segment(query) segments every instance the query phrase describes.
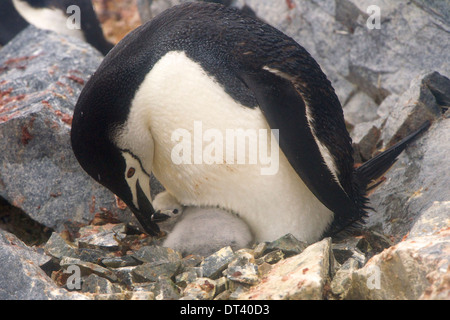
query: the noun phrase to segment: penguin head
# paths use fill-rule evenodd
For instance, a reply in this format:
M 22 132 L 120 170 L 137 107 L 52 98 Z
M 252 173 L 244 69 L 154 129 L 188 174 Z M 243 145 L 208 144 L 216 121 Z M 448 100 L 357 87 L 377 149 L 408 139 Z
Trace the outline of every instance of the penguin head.
M 98 73 L 88 81 L 80 96 L 74 110 L 71 133 L 72 148 L 75 155 L 82 168 L 94 179 L 107 188 L 124 201 L 134 214 L 146 232 L 152 235 L 158 235 L 160 230 L 153 218 L 155 212 L 151 202 L 150 177 L 153 155 L 153 140 L 148 130 L 140 132 L 133 124 L 129 117 L 131 105 L 120 99 L 120 94 L 114 95 L 114 90 L 103 90 L 105 86 L 111 85 L 112 81 Z

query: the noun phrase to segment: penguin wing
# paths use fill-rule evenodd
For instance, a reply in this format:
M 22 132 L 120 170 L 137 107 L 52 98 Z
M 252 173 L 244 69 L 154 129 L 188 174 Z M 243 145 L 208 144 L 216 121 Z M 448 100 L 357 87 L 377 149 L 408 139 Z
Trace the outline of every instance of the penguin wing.
M 294 78 L 266 67 L 258 72 L 243 72 L 238 76 L 254 94 L 261 110 L 271 128 L 279 130 L 279 146 L 293 168 L 313 194 L 329 209 L 335 213 L 335 219 L 347 221 L 351 218 L 361 217 L 362 209 L 351 199 L 353 190 L 351 181 L 345 181 L 346 174 L 349 179 L 352 172 L 342 172 L 342 167 L 339 160 L 348 161 L 351 167 L 354 160 L 347 154 L 336 156 L 340 149 L 349 149 L 351 145 L 347 146 L 346 138 L 348 134 L 346 130 L 343 137 L 335 136 L 342 133 L 333 130 L 337 122 L 343 121 L 343 116 L 338 108 L 334 113 L 326 112 L 320 116 L 327 118 L 331 116 L 330 127 L 315 130 L 314 125 L 317 127 L 321 122 L 316 119 L 313 111 L 308 109 L 308 104 Z M 319 140 L 318 132 L 323 135 L 326 130 L 330 140 Z M 326 96 L 322 96 L 320 103 L 330 103 Z M 334 149 L 327 146 L 334 143 Z M 338 179 L 344 175 L 344 179 Z

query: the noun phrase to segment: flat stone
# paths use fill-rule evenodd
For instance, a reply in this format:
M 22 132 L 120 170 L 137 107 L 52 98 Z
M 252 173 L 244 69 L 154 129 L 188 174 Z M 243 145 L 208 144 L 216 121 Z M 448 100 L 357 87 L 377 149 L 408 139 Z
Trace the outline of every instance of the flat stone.
M 235 255 L 231 247 L 226 247 L 221 249 L 215 253 L 207 257 L 203 261 L 200 266 L 203 272 L 203 277 L 215 279 L 221 275 L 222 271 L 226 269 L 228 265 L 233 259 Z
M 228 266 L 226 271 L 226 275 L 229 280 L 238 282 L 243 284 L 252 285 L 257 284 L 260 280 L 258 266 L 256 265 L 254 257 L 249 253 L 245 252 L 241 252 L 236 254 L 236 256 L 232 262 Z
M 324 287 L 329 276 L 330 264 L 330 260 L 332 256 L 331 247 L 331 239 L 327 238 L 309 246 L 300 254 L 281 261 L 274 266 L 262 280 L 259 284 L 252 287 L 247 291 L 239 295 L 237 299 L 250 300 L 278 300 L 311 299 L 324 299 Z
M 336 273 L 333 278 L 330 284 L 331 292 L 335 295 L 340 296 L 345 296 L 349 289 L 350 289 L 352 276 L 353 272 L 359 268 L 360 262 L 352 258 L 348 258 L 342 265 Z
M 0 274 L 0 300 L 69 300 L 88 299 L 90 298 L 77 292 L 70 292 L 57 286 L 45 273 L 39 266 L 49 259 L 47 258 L 43 259 L 40 254 L 28 247 L 14 235 L 0 229 L 0 267 L 2 271 Z
M 123 293 L 121 287 L 111 282 L 105 278 L 99 276 L 95 274 L 91 274 L 82 280 L 81 292 L 87 293 L 102 294 L 108 294 Z
M 196 300 L 211 300 L 214 298 L 216 291 L 216 283 L 214 280 L 207 278 L 199 278 L 194 281 L 188 284 L 183 291 L 183 296 L 186 298 Z
M 61 267 L 65 269 L 70 266 L 74 265 L 80 267 L 81 275 L 88 275 L 93 273 L 99 276 L 107 279 L 110 281 L 114 282 L 118 281 L 118 279 L 114 272 L 97 264 L 80 260 L 80 259 L 68 257 L 63 257 L 60 262 Z
M 102 264 L 109 268 L 120 268 L 125 267 L 136 266 L 141 264 L 143 263 L 139 261 L 132 257 L 133 256 L 125 255 L 127 256 L 117 257 L 105 258 L 101 260 Z
M 180 270 L 181 263 L 178 259 L 178 261 L 164 261 L 149 263 L 145 263 L 136 267 L 132 271 L 133 281 L 138 283 L 141 282 L 149 282 L 147 281 L 153 282 L 157 281 L 160 276 L 162 276 L 170 278 L 177 274 Z
M 81 248 L 99 249 L 111 251 L 118 251 L 121 247 L 120 241 L 126 237 L 126 224 L 108 224 L 100 226 L 90 226 L 84 227 L 80 229 L 80 237 L 77 239 L 78 247 Z
M 282 250 L 286 257 L 288 257 L 301 253 L 308 245 L 304 242 L 297 240 L 292 234 L 288 234 L 272 242 L 268 243 L 265 251 L 266 253 L 270 251 L 272 251 L 278 249 Z
M 448 270 L 450 265 L 450 232 L 448 228 L 444 228 L 439 232 L 429 236 L 416 237 L 403 241 L 371 258 L 364 267 L 352 273 L 351 285 L 344 299 L 395 300 L 402 300 L 433 299 L 438 297 L 442 299 L 450 299 Z

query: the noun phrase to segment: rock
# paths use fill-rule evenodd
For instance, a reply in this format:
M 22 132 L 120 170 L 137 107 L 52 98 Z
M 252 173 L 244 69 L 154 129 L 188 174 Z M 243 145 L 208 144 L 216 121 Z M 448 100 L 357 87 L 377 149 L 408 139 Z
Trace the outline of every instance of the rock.
M 442 79 L 447 81 L 448 86 L 450 86 L 450 81 L 449 79 L 435 72 L 424 75 L 420 75 L 413 79 L 408 90 L 402 94 L 397 103 L 390 112 L 382 131 L 381 139 L 385 148 L 393 145 L 411 132 L 417 129 L 427 120 L 433 121 L 440 118 L 443 113 L 431 89 L 425 84 Z M 450 99 L 450 94 L 448 98 Z
M 422 74 L 412 79 L 409 89 L 400 96 L 396 95 L 392 95 L 385 99 L 378 109 L 378 114 L 379 118 L 373 121 L 358 123 L 353 129 L 351 135 L 361 158 L 364 161 L 369 160 L 375 153 L 379 149 L 387 148 L 398 142 L 403 138 L 417 129 L 427 120 L 432 122 L 441 118 L 443 113 L 446 109 L 445 104 L 450 97 L 450 93 L 444 89 L 445 85 L 450 86 L 450 80 L 444 76 L 436 72 Z
M 150 263 L 171 262 L 181 262 L 181 255 L 177 252 L 170 248 L 165 248 L 157 246 L 144 246 L 132 254 L 132 257 L 142 262 L 146 263 Z
M 330 285 L 331 292 L 335 295 L 339 297 L 345 296 L 348 292 L 350 290 L 353 273 L 359 268 L 360 263 L 353 258 L 348 258 L 342 265 L 336 273 Z
M 446 201 L 440 202 L 436 201 L 425 211 L 423 212 L 414 224 L 408 234 L 408 238 L 413 238 L 418 237 L 438 234 L 442 230 L 450 226 L 450 218 L 449 214 L 450 210 L 450 201 Z
M 265 251 L 266 253 L 270 251 L 280 249 L 284 254 L 287 257 L 301 253 L 308 245 L 305 243 L 296 239 L 292 234 L 288 234 L 272 242 L 268 243 Z
M 178 271 L 180 267 L 180 262 L 165 262 L 157 263 L 145 263 L 136 267 L 132 271 L 133 281 L 138 283 L 141 282 L 155 282 L 161 275 L 169 278 L 174 276 Z
M 180 298 L 180 295 L 179 290 L 176 286 L 169 278 L 164 276 L 160 276 L 157 281 L 156 286 L 155 300 L 176 300 Z
M 210 279 L 215 279 L 221 275 L 221 274 L 233 259 L 235 255 L 231 247 L 226 247 L 221 249 L 215 253 L 205 258 L 201 265 L 203 277 L 212 278 Z
M 258 259 L 257 259 L 256 263 L 259 265 L 263 263 L 274 264 L 285 258 L 285 255 L 281 249 L 277 249 L 279 250 L 272 251 L 268 253 L 262 257 Z
M 208 278 L 199 278 L 192 282 L 187 285 L 183 292 L 183 298 L 190 300 L 212 300 L 216 293 L 216 282 Z
M 110 251 L 115 251 L 119 250 L 121 246 L 119 242 L 126 237 L 126 224 L 107 224 L 102 226 L 87 226 L 80 229 L 80 236 L 77 240 L 78 246 L 80 248 L 103 249 Z
M 184 272 L 179 274 L 175 277 L 175 282 L 177 286 L 185 288 L 188 284 L 195 281 L 200 277 L 201 277 L 201 268 L 198 268 L 192 267 L 190 268 Z
M 87 293 L 102 294 L 111 294 L 122 293 L 120 286 L 111 282 L 105 278 L 99 276 L 95 274 L 91 274 L 85 278 L 82 284 L 81 292 Z
M 362 268 L 352 273 L 351 286 L 344 298 L 349 299 L 387 299 L 391 300 L 405 299 L 412 300 L 424 298 L 431 299 L 437 298 L 444 299 L 450 299 L 450 284 L 448 275 L 450 262 L 449 256 L 450 240 L 450 233 L 448 227 L 433 235 L 417 237 L 403 241 L 375 256 Z
M 71 266 L 75 266 L 79 267 L 82 275 L 88 275 L 93 273 L 99 276 L 107 279 L 112 282 L 117 282 L 118 279 L 114 272 L 97 264 L 80 260 L 80 259 L 68 257 L 63 257 L 60 262 L 62 268 L 66 269 Z
M 126 255 L 128 256 L 117 257 L 107 258 L 102 259 L 101 262 L 104 265 L 109 268 L 121 268 L 125 267 L 136 266 L 141 264 L 141 262 L 140 262 L 131 256 Z
M 232 262 L 228 266 L 226 272 L 226 276 L 229 280 L 237 282 L 241 284 L 252 285 L 257 284 L 260 280 L 258 267 L 255 262 L 254 256 L 247 252 L 237 252 L 236 256 Z
M 66 242 L 60 235 L 59 233 L 53 232 L 51 236 L 47 242 L 44 247 L 46 253 L 58 259 L 62 259 L 64 256 L 69 257 L 77 257 L 78 255 L 77 254 L 76 247 L 73 247 Z
M 0 267 L 2 271 L 0 275 L 0 300 L 65 300 L 88 299 L 88 297 L 76 292 L 72 293 L 62 288 L 60 288 L 48 277 L 40 267 L 46 262 L 49 258 L 28 247 L 21 241 L 13 235 L 0 229 Z
M 351 96 L 348 101 L 343 108 L 345 120 L 349 123 L 354 124 L 376 120 L 378 116 L 377 112 L 378 106 L 373 99 L 363 92 L 360 91 Z
M 132 272 L 134 281 L 137 282 L 145 282 L 149 281 L 153 282 L 158 280 L 159 276 L 163 275 L 170 278 L 176 274 L 180 269 L 182 264 L 181 261 L 181 255 L 170 248 L 166 248 L 155 246 L 147 246 L 140 249 L 132 255 L 132 257 L 144 263 L 134 268 Z
M 441 218 L 445 216 L 445 204 L 450 198 L 450 173 L 450 163 L 448 159 L 446 146 L 450 146 L 450 119 L 444 118 L 435 122 L 425 135 L 419 139 L 400 155 L 399 159 L 385 176 L 385 180 L 370 196 L 370 204 L 377 212 L 370 212 L 366 223 L 367 227 L 382 234 L 390 235 L 396 243 L 400 241 L 411 229 L 416 220 L 434 204 L 434 212 L 440 213 Z M 444 207 L 440 212 L 435 203 L 440 202 Z M 448 224 L 448 220 L 443 218 L 442 223 Z
M 132 217 L 128 210 L 123 211 L 117 207 L 112 193 L 95 182 L 81 169 L 72 152 L 69 135 L 73 109 L 81 90 L 91 74 L 95 71 L 102 59 L 101 54 L 82 41 L 30 26 L 0 50 L 0 149 L 4 151 L 0 153 L 0 197 L 26 212 L 31 218 L 52 229 L 62 231 L 67 221 L 86 223 L 93 218 L 95 212 L 101 208 L 108 208 L 115 216 Z
M 258 285 L 252 287 L 247 291 L 239 295 L 238 299 L 247 300 L 282 300 L 305 299 L 323 299 L 324 295 L 324 289 L 330 270 L 330 259 L 334 259 L 331 250 L 331 239 L 327 238 L 308 247 L 300 254 L 281 261 L 274 266 Z

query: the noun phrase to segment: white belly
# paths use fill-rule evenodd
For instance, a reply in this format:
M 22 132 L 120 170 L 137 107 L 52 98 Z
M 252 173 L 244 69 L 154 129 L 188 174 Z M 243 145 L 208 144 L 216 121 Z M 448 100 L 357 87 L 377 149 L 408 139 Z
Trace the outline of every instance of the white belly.
M 333 215 L 309 190 L 294 170 L 283 153 L 276 147 L 279 154 L 273 161 L 278 161 L 276 174 L 262 175 L 262 169 L 270 167 L 258 160 L 255 165 L 250 163 L 249 151 L 243 164 L 237 164 L 237 160 L 234 156 L 234 164 L 229 163 L 231 151 L 226 148 L 228 141 L 223 141 L 223 163 L 208 164 L 204 159 L 199 159 L 195 149 L 204 151 L 211 143 L 202 140 L 204 136 L 198 135 L 200 123 L 202 135 L 212 129 L 226 139 L 227 131 L 242 129 L 257 132 L 261 129 L 267 130 L 270 143 L 270 129 L 259 108 L 250 109 L 241 105 L 227 95 L 219 84 L 211 79 L 198 64 L 189 59 L 183 52 L 170 52 L 157 63 L 148 75 L 136 94 L 129 120 L 135 118 L 135 125 L 141 125 L 150 128 L 154 143 L 153 172 L 166 189 L 182 204 L 200 206 L 216 206 L 233 211 L 248 223 L 257 241 L 272 241 L 290 232 L 300 240 L 311 242 L 318 240 L 327 226 L 331 223 Z M 191 164 L 187 163 L 176 164 L 173 160 L 173 150 L 181 140 L 172 141 L 172 135 L 181 129 L 191 134 L 192 149 Z

